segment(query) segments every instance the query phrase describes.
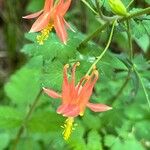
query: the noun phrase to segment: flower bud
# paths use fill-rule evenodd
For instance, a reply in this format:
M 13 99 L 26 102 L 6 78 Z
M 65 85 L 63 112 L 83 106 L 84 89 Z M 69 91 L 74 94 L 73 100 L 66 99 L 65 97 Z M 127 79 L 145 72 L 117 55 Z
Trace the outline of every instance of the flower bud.
M 121 16 L 127 16 L 128 14 L 128 13 L 125 6 L 124 5 L 121 1 L 122 0 L 108 0 L 109 2 L 109 4 L 113 13 L 118 15 Z

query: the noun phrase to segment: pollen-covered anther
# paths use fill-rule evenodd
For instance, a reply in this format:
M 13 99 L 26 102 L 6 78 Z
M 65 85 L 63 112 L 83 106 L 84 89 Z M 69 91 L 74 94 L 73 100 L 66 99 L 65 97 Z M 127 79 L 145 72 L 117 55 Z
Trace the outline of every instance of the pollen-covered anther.
M 63 138 L 66 140 L 68 140 L 73 130 L 75 130 L 73 123 L 74 122 L 74 118 L 72 117 L 70 117 L 66 119 L 64 126 L 61 127 L 64 129 L 64 130 L 62 134 L 63 134 Z
M 39 45 L 43 45 L 44 44 L 44 40 L 45 42 L 49 36 L 49 34 L 53 28 L 54 25 L 49 23 L 47 27 L 42 30 L 40 35 L 37 35 L 37 43 L 38 41 Z

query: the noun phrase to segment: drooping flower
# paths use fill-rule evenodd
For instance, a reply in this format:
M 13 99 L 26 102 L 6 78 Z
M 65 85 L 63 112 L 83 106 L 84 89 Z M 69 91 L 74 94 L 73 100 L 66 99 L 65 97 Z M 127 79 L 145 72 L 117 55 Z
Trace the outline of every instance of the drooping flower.
M 71 77 L 70 82 L 67 76 L 67 70 L 69 67 L 69 65 L 67 63 L 64 67 L 63 72 L 63 76 L 62 93 L 60 94 L 56 92 L 51 89 L 43 88 L 44 92 L 53 98 L 58 98 L 62 99 L 62 102 L 60 106 L 58 107 L 57 112 L 58 114 L 62 114 L 64 117 L 68 117 L 65 123 L 64 128 L 64 133 L 63 131 L 64 139 L 67 140 L 68 139 L 72 131 L 74 119 L 74 117 L 81 116 L 83 115 L 86 107 L 87 107 L 93 111 L 96 112 L 101 112 L 106 111 L 112 109 L 112 108 L 104 104 L 96 104 L 89 102 L 89 100 L 92 94 L 93 90 L 93 88 L 98 78 L 98 72 L 95 68 L 91 74 L 91 75 L 84 76 L 78 83 L 79 84 L 75 85 L 75 74 L 76 68 L 79 64 L 79 62 L 78 62 L 73 65 Z
M 66 28 L 71 28 L 69 29 L 73 30 L 70 26 L 65 20 L 64 17 L 66 13 L 70 6 L 71 2 L 71 0 L 59 0 L 59 1 L 54 3 L 54 0 L 45 0 L 45 4 L 43 9 L 37 12 L 23 17 L 23 18 L 28 19 L 37 18 L 33 25 L 32 26 L 30 30 L 30 32 L 37 32 L 41 31 L 41 35 L 39 35 L 37 36 L 37 40 L 40 45 L 42 45 L 44 41 L 48 38 L 49 32 L 52 30 L 53 26 L 55 30 L 57 34 L 57 35 L 61 41 L 65 44 L 66 44 L 67 40 L 67 35 Z

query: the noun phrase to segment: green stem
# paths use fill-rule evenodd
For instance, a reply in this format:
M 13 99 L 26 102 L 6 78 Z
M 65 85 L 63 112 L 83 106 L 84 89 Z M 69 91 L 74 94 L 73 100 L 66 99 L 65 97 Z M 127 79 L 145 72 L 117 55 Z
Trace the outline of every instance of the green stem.
M 95 61 L 91 66 L 87 72 L 86 75 L 90 74 L 91 71 L 94 67 L 101 59 L 104 55 L 109 47 L 110 43 L 111 43 L 114 29 L 116 23 L 116 19 L 113 23 L 110 35 L 106 46 L 102 53 L 99 55 Z
M 113 17 L 106 16 L 102 13 L 101 8 L 99 4 L 99 1 L 97 0 L 95 0 L 97 11 L 99 15 L 100 18 L 106 22 L 108 21 L 112 22 L 114 20 L 118 18 L 118 16 L 111 16 Z
M 87 42 L 94 38 L 96 36 L 106 28 L 109 24 L 109 22 L 107 22 L 101 26 L 95 31 L 91 34 L 85 39 L 80 43 L 78 47 L 79 49 L 85 46 Z
M 87 7 L 97 15 L 99 14 L 90 6 L 90 5 L 86 0 L 81 0 Z
M 131 14 L 127 16 L 122 18 L 119 18 L 119 22 L 122 22 L 127 20 L 133 18 L 146 14 L 150 13 L 150 7 L 148 7 L 146 8 L 133 13 L 129 13 Z
M 96 36 L 105 29 L 106 29 L 106 27 L 110 24 L 111 24 L 112 21 L 116 20 L 117 15 L 116 17 L 112 17 L 112 19 L 108 21 L 104 24 L 91 34 L 84 40 L 79 44 L 78 49 L 79 49 L 85 46 L 87 42 L 94 38 Z M 141 15 L 147 14 L 150 13 L 150 7 L 146 8 L 137 12 L 133 13 L 132 13 L 129 15 L 125 17 L 118 17 L 118 22 L 123 22 L 132 18 L 137 17 Z
M 133 0 L 130 2 L 129 3 L 126 8 L 128 9 L 130 6 L 134 1 L 135 0 Z
M 145 95 L 149 108 L 150 108 L 150 100 L 148 94 L 148 93 L 142 80 L 142 78 L 138 71 L 137 71 L 135 66 L 134 65 L 134 70 L 138 77 L 140 81 Z
M 129 46 L 130 52 L 129 53 L 130 59 L 132 62 L 133 55 L 133 51 L 132 38 L 131 32 L 130 21 L 128 20 L 126 21 L 127 25 L 127 33 L 129 42 Z
M 108 102 L 108 103 L 112 105 L 115 101 L 115 100 L 119 99 L 118 98 L 122 93 L 126 87 L 130 79 L 131 69 L 130 69 L 126 78 L 123 84 L 119 90 L 118 91 L 116 95 L 112 96 L 113 97 L 109 99 Z
M 14 144 L 12 150 L 16 150 L 17 148 L 17 146 L 21 137 L 24 132 L 25 128 L 26 125 L 34 110 L 36 106 L 36 105 L 38 102 L 42 92 L 42 89 L 39 93 L 31 106 L 31 107 L 24 119 L 24 120 L 21 126 L 18 131 L 18 132 L 14 141 Z

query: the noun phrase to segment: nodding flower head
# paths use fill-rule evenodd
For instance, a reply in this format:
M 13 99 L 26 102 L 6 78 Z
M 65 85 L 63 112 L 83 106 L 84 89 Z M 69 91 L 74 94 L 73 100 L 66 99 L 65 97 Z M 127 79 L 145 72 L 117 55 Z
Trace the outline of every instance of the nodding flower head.
M 54 3 L 54 0 L 45 0 L 45 4 L 43 9 L 37 12 L 23 17 L 23 18 L 28 19 L 37 18 L 37 19 L 32 26 L 30 30 L 30 32 L 37 32 L 41 31 L 41 35 L 38 35 L 37 37 L 37 41 L 41 46 L 46 39 L 47 39 L 49 34 L 53 27 L 54 27 L 55 31 L 56 31 L 57 35 L 61 41 L 65 44 L 66 44 L 67 40 L 67 35 L 66 28 L 69 28 L 74 31 L 70 26 L 65 20 L 64 17 L 70 6 L 71 2 L 71 0 L 59 0 L 59 1 Z
M 83 76 L 79 82 L 75 85 L 75 75 L 76 67 L 79 66 L 80 63 L 78 62 L 73 65 L 71 75 L 71 79 L 69 80 L 67 75 L 67 71 L 69 67 L 69 66 L 67 63 L 64 67 L 63 72 L 63 76 L 62 93 L 60 94 L 50 89 L 44 88 L 43 89 L 46 94 L 53 98 L 60 98 L 62 101 L 60 106 L 58 107 L 57 112 L 58 114 L 62 114 L 64 117 L 68 117 L 68 119 L 66 121 L 64 128 L 64 139 L 68 139 L 69 138 L 69 134 L 67 133 L 71 133 L 72 130 L 71 129 L 73 125 L 73 118 L 78 116 L 80 115 L 81 117 L 84 113 L 86 107 L 87 107 L 93 111 L 96 112 L 101 112 L 106 111 L 112 109 L 112 108 L 104 104 L 96 104 L 89 102 L 91 96 L 93 91 L 94 86 L 98 79 L 98 77 L 99 75 L 97 70 L 96 69 L 89 75 Z

